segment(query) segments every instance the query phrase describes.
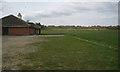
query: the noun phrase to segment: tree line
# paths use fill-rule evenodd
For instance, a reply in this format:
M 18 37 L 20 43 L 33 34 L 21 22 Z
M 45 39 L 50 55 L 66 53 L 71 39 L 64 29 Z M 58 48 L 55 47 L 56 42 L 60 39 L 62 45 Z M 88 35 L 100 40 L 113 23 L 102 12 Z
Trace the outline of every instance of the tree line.
M 41 29 L 80 29 L 85 30 L 83 29 L 88 30 L 86 29 L 90 30 L 88 29 L 93 30 L 98 30 L 111 29 L 120 29 L 120 25 L 114 26 L 102 26 L 98 25 L 94 26 L 61 26 L 63 25 L 59 26 L 49 25 L 50 26 L 43 25 L 40 23 L 34 23 L 37 25 L 41 26 Z
M 120 27 L 119 25 L 115 26 L 52 26 L 54 25 L 50 26 L 41 25 L 41 28 L 44 29 L 91 29 L 96 30 L 109 29 L 119 29 Z

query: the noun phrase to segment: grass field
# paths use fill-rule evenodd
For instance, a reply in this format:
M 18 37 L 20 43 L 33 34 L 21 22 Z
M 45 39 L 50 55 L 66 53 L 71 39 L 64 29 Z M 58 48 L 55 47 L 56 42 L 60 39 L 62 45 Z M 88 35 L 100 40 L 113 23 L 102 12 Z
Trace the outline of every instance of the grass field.
M 42 34 L 63 34 L 66 36 L 58 37 L 38 37 L 34 39 L 39 40 L 43 40 L 45 41 L 40 41 L 34 42 L 27 44 L 30 47 L 37 47 L 37 49 L 36 51 L 24 54 L 20 54 L 24 56 L 23 58 L 23 62 L 18 63 L 17 65 L 20 69 L 31 70 L 29 69 L 36 70 L 114 70 L 118 69 L 118 31 L 116 30 L 42 30 Z
M 111 47 L 117 48 L 118 46 L 118 31 L 116 30 L 44 30 L 43 29 L 42 34 L 64 34 L 68 36 L 76 37 L 85 39 L 96 42 L 110 46 L 113 46 Z
M 42 34 L 65 34 L 65 36 L 63 37 L 48 37 L 43 39 L 48 40 L 48 42 L 41 42 L 31 43 L 30 45 L 36 46 L 39 47 L 37 52 L 32 53 L 28 54 L 27 59 L 29 59 L 31 64 L 31 62 L 33 62 L 33 66 L 22 66 L 23 69 L 30 69 L 28 68 L 37 69 L 43 69 L 47 70 L 51 69 L 54 70 L 52 69 L 75 70 L 95 70 L 93 69 L 102 70 L 102 69 L 105 70 L 109 69 L 113 70 L 118 68 L 118 53 L 116 49 L 118 45 L 117 42 L 118 44 L 118 34 L 116 30 L 93 30 L 73 30 L 44 30 L 43 29 Z M 76 39 L 79 38 L 85 39 L 86 40 L 82 40 Z M 91 43 L 94 42 L 95 42 L 99 44 L 97 44 Z M 105 46 L 101 46 L 101 44 L 103 45 Z M 85 41 L 87 40 L 90 40 L 88 41 Z M 91 42 L 88 42 L 90 41 L 93 41 Z M 109 48 L 110 47 L 112 48 Z M 39 62 L 41 63 L 38 63 Z

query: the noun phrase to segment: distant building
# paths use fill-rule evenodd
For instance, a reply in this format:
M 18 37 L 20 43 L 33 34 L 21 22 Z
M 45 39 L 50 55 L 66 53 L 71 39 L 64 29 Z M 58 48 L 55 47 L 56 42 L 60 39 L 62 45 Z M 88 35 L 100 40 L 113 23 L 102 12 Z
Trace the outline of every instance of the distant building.
M 9 16 L 4 17 L 0 20 L 2 20 L 2 35 L 29 35 L 40 34 L 41 26 L 39 25 L 37 25 L 33 23 L 28 23 L 21 19 L 22 16 L 18 15 L 21 17 L 19 18 L 13 15 L 9 15 Z

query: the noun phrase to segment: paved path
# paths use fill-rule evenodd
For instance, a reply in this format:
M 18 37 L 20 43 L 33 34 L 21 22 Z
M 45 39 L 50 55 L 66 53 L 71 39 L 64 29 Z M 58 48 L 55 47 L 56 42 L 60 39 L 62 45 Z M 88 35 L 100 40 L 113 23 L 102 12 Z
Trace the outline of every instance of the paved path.
M 56 37 L 65 36 L 63 35 L 32 35 L 30 36 L 27 37 Z
M 5 37 L 56 37 L 65 36 L 63 35 L 28 35 L 24 36 L 2 36 Z

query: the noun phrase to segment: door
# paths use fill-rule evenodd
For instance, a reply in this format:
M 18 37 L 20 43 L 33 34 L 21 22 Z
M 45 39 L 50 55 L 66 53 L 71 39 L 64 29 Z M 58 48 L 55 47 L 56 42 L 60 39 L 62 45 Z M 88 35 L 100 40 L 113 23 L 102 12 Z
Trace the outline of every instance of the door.
M 39 36 L 41 33 L 41 29 L 37 30 L 39 31 Z
M 2 30 L 2 34 L 4 35 L 8 35 L 8 28 L 7 27 L 3 27 Z

